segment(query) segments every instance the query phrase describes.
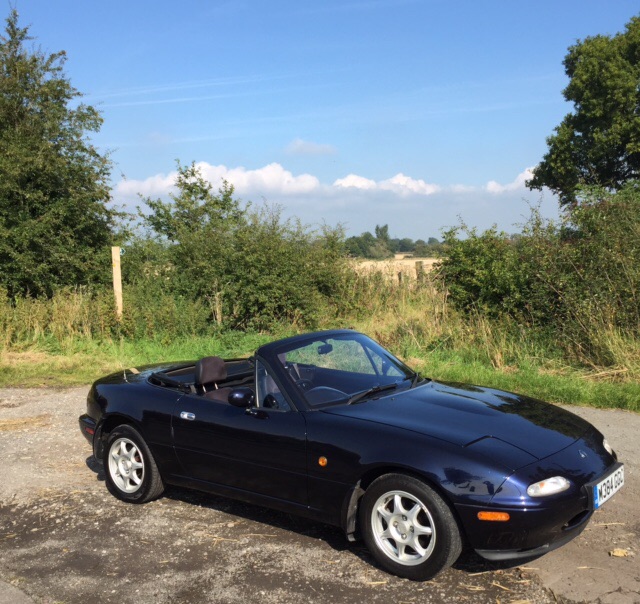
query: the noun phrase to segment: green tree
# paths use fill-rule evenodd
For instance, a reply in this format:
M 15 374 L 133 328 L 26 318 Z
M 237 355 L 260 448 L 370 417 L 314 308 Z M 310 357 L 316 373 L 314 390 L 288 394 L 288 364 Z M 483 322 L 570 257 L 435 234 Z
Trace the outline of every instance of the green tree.
M 532 189 L 549 188 L 559 196 L 561 205 L 574 204 L 578 199 L 580 187 L 586 185 L 597 185 L 618 191 L 627 182 L 640 177 L 640 57 L 640 17 L 633 17 L 623 33 L 612 36 L 592 36 L 570 47 L 563 65 L 570 82 L 563 92 L 564 98 L 574 104 L 574 111 L 566 115 L 553 134 L 547 138 L 548 151 L 533 173 L 533 178 L 526 183 Z
M 350 256 L 355 257 L 360 257 L 365 258 L 368 254 L 368 246 L 364 240 L 363 234 L 362 236 L 352 236 L 345 240 L 345 244 L 346 250 Z M 373 241 L 373 236 L 369 233 L 372 239 Z
M 429 237 L 427 242 L 421 239 L 416 240 L 414 247 L 414 256 L 419 257 L 438 257 L 442 252 L 443 248 L 443 244 L 439 242 L 439 240 L 433 237 Z
M 0 37 L 0 283 L 13 296 L 29 293 L 33 295 L 51 295 L 58 286 L 84 284 L 110 278 L 104 269 L 109 266 L 109 246 L 113 238 L 118 213 L 107 207 L 110 197 L 109 181 L 111 162 L 88 141 L 87 132 L 98 132 L 102 123 L 101 115 L 92 107 L 77 101 L 82 95 L 73 87 L 63 71 L 65 51 L 47 55 L 29 47 L 28 28 L 19 28 L 17 10 L 12 10 L 6 21 L 5 35 Z
M 139 212 L 149 227 L 157 234 L 172 242 L 182 241 L 193 237 L 194 233 L 212 230 L 227 230 L 238 224 L 244 214 L 238 202 L 233 196 L 234 187 L 224 180 L 216 195 L 213 191 L 213 187 L 200 173 L 194 162 L 187 166 L 182 166 L 178 160 L 177 167 L 176 188 L 179 194 L 169 194 L 170 201 L 166 202 L 160 199 L 142 199 L 151 210 L 150 214 Z
M 142 286 L 156 298 L 168 290 L 177 298 L 200 303 L 209 308 L 209 320 L 227 327 L 263 329 L 281 321 L 315 328 L 324 311 L 339 303 L 349 277 L 342 229 L 325 227 L 319 232 L 313 232 L 296 220 L 283 220 L 279 207 L 252 209 L 241 205 L 234 197 L 233 186 L 224 181 L 216 194 L 194 164 L 184 166 L 179 163 L 175 191 L 168 201 L 143 199 L 151 212 L 139 212 L 152 237 L 137 241 L 125 258 L 125 277 L 138 286 Z
M 427 243 L 423 239 L 419 239 L 415 241 L 414 252 L 415 257 L 426 257 L 429 253 L 429 249 Z
M 535 168 L 533 178 L 526 183 L 532 189 L 549 188 L 558 195 L 562 205 L 572 204 L 578 201 L 580 186 L 595 185 L 618 191 L 627 181 L 640 178 L 640 17 L 633 17 L 627 25 L 625 31 L 613 36 L 600 35 L 587 38 L 570 47 L 564 61 L 565 70 L 570 82 L 563 92 L 565 99 L 574 103 L 574 110 L 565 116 L 553 135 L 547 138 L 548 150 L 540 164 Z
M 390 257 L 392 253 L 390 249 L 390 245 L 391 241 L 388 236 L 388 228 L 386 224 L 382 227 L 376 226 L 376 238 L 368 231 L 363 233 L 359 236 L 353 236 L 347 239 L 345 243 L 346 252 L 355 257 L 362 257 L 372 259 L 382 259 Z
M 411 252 L 415 249 L 415 245 L 414 241 L 410 238 L 403 238 L 398 241 L 397 251 L 402 252 Z
M 447 288 L 451 301 L 462 310 L 486 312 L 495 317 L 515 319 L 519 325 L 528 325 L 546 340 L 550 338 L 571 357 L 589 365 L 618 365 L 625 356 L 623 342 L 630 341 L 636 350 L 640 323 L 640 183 L 632 180 L 615 193 L 595 186 L 580 190 L 580 203 L 564 214 L 561 222 L 545 220 L 535 208 L 517 238 L 498 232 L 493 228 L 480 234 L 464 226 L 445 232 L 445 252 L 437 274 Z
M 375 229 L 375 238 L 383 242 L 388 243 L 390 238 L 389 233 L 389 228 L 387 224 L 381 226 L 376 224 Z
M 169 200 L 142 198 L 150 212 L 138 208 L 139 215 L 155 240 L 155 245 L 137 245 L 137 251 L 151 252 L 158 262 L 156 267 L 152 269 L 154 274 L 163 276 L 175 293 L 193 300 L 197 299 L 206 300 L 211 306 L 213 316 L 219 320 L 223 315 L 221 301 L 230 287 L 229 279 L 230 265 L 235 239 L 239 226 L 244 223 L 246 211 L 233 196 L 234 187 L 225 181 L 216 194 L 210 182 L 203 178 L 195 163 L 184 166 L 177 162 L 176 192 L 169 195 Z M 140 254 L 139 259 L 142 263 L 144 255 Z

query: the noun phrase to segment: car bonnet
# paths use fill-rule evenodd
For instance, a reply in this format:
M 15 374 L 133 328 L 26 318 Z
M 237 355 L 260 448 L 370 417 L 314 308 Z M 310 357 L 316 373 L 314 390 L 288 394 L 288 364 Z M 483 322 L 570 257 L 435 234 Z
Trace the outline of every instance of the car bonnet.
M 592 428 L 589 423 L 567 411 L 553 405 L 527 397 L 492 389 L 475 386 L 430 382 L 415 388 L 373 399 L 367 399 L 355 405 L 324 408 L 324 412 L 378 423 L 420 433 L 463 446 L 469 445 L 484 438 L 492 438 L 511 444 L 540 460 L 570 445 Z

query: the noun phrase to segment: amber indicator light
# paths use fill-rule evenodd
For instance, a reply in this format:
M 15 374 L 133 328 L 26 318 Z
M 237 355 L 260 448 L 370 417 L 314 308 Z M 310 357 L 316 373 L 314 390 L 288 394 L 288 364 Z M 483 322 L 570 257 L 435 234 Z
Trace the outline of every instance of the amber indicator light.
M 486 521 L 505 522 L 510 520 L 510 515 L 505 512 L 483 511 L 479 511 L 477 515 L 478 519 L 481 520 Z
M 328 461 L 326 457 L 322 456 L 318 459 L 319 466 L 323 467 L 327 466 Z

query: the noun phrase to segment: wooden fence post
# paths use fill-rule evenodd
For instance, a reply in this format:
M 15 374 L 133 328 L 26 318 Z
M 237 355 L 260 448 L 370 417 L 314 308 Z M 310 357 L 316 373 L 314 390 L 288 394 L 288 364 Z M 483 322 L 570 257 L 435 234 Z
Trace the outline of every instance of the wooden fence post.
M 122 320 L 123 308 L 122 288 L 121 273 L 121 266 L 120 262 L 121 252 L 121 248 L 117 246 L 111 247 L 112 255 L 113 279 L 113 284 L 116 306 L 116 313 L 118 320 Z

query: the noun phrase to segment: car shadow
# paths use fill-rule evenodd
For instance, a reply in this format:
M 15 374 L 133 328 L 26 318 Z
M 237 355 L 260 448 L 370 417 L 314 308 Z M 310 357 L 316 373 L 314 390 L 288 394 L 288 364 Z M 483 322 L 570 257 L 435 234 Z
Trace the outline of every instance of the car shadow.
M 349 551 L 366 563 L 382 570 L 361 540 L 349 542 L 341 528 L 324 524 L 312 520 L 259 506 L 202 492 L 176 487 L 168 487 L 163 496 L 169 499 L 202 507 L 232 515 L 242 519 L 270 526 L 290 535 L 290 539 L 295 540 L 300 536 L 323 541 L 337 552 Z M 487 561 L 469 547 L 465 548 L 452 568 L 467 574 L 483 573 L 510 569 L 518 567 L 539 557 L 537 556 L 525 559 L 502 561 Z
M 98 481 L 103 482 L 105 481 L 105 476 L 103 467 L 102 463 L 97 460 L 94 455 L 90 455 L 92 456 L 87 457 L 85 461 L 86 466 L 93 472 L 95 473 Z
M 498 571 L 511 569 L 523 566 L 541 557 L 540 555 L 517 559 L 500 561 L 490 561 L 483 558 L 472 549 L 466 546 L 458 559 L 454 564 L 452 568 L 471 574 Z
M 294 541 L 301 537 L 323 541 L 336 552 L 349 551 L 367 564 L 380 568 L 361 539 L 351 543 L 340 528 L 283 512 L 212 494 L 169 485 L 163 494 L 162 498 L 220 512 L 246 520 L 266 525 L 283 532 L 283 538 Z M 466 547 L 452 568 L 468 574 L 503 570 L 520 566 L 536 558 L 496 562 L 483 559 L 470 548 Z M 98 481 L 105 482 L 105 476 L 102 464 L 92 455 L 86 459 L 86 466 L 95 473 Z
M 270 526 L 284 532 L 283 537 L 287 539 L 287 533 L 293 538 L 297 535 L 314 539 L 322 539 L 333 549 L 337 551 L 344 551 L 350 549 L 350 545 L 359 545 L 349 543 L 340 528 L 320 523 L 313 520 L 260 506 L 203 492 L 172 486 L 168 486 L 162 497 L 171 500 L 205 508 L 231 515 L 246 520 Z

